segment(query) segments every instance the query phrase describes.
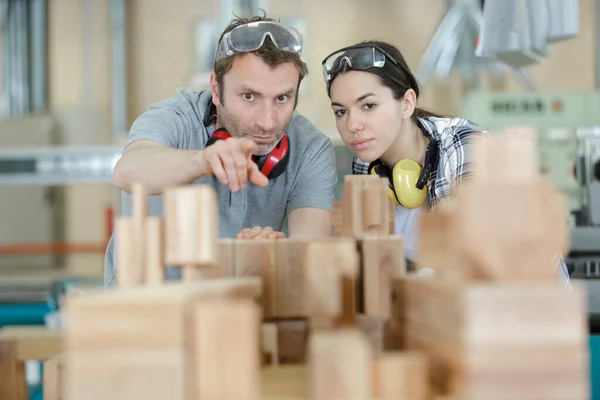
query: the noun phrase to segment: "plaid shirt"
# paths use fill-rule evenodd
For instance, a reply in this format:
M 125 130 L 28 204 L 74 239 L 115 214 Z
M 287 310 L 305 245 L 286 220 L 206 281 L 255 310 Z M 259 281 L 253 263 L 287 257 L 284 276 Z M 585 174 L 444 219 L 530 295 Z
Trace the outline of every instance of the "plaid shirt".
M 438 142 L 438 157 L 439 161 L 437 167 L 432 170 L 428 179 L 428 206 L 433 207 L 442 199 L 450 195 L 454 185 L 466 177 L 471 173 L 471 162 L 467 146 L 473 138 L 478 138 L 488 136 L 478 125 L 468 120 L 459 118 L 444 118 L 430 117 L 428 118 L 419 118 L 419 123 L 425 134 L 432 140 Z M 353 174 L 368 174 L 369 163 L 364 162 L 356 157 L 353 158 Z
M 469 120 L 460 118 L 448 118 L 428 117 L 418 119 L 420 126 L 431 140 L 437 141 L 439 145 L 438 162 L 437 168 L 433 168 L 428 179 L 428 191 L 427 206 L 430 210 L 441 200 L 449 196 L 454 186 L 472 173 L 472 164 L 468 144 L 475 139 L 489 136 L 480 126 Z M 568 272 L 562 256 L 558 257 L 555 269 L 557 280 L 567 288 L 571 287 Z M 352 165 L 353 174 L 368 174 L 369 163 L 364 162 L 355 156 Z

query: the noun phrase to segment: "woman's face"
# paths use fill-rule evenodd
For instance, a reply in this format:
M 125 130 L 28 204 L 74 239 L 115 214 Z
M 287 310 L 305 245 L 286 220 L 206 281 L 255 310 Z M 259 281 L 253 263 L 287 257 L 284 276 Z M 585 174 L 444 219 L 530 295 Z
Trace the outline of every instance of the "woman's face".
M 380 83 L 378 77 L 371 73 L 360 71 L 350 71 L 341 74 L 336 77 L 331 85 L 330 90 L 331 105 L 335 115 L 337 128 L 343 141 L 362 161 L 371 162 L 381 157 L 399 137 L 403 118 L 402 105 L 404 101 L 395 99 L 391 90 Z

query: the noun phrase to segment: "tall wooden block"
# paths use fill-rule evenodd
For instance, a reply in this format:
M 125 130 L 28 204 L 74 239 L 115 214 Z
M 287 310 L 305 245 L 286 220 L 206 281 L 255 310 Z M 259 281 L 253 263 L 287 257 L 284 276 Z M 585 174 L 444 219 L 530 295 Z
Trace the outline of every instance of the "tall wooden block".
M 207 185 L 191 185 L 167 189 L 164 194 L 164 204 L 166 247 L 165 261 L 169 265 L 183 266 L 183 280 L 192 281 L 199 277 L 198 268 L 208 269 L 216 273 L 219 260 L 218 251 L 218 208 L 216 194 L 213 188 Z
M 251 276 L 260 277 L 262 281 L 263 289 L 262 303 L 263 307 L 263 314 L 265 318 L 273 317 L 277 315 L 276 288 L 277 284 L 276 273 L 276 240 L 266 239 L 253 239 L 249 240 L 235 240 L 235 276 Z
M 322 331 L 313 333 L 309 340 L 309 357 L 308 364 L 309 398 L 313 400 L 352 399 L 370 399 L 372 395 L 373 369 L 373 360 L 368 341 L 360 331 L 349 329 L 328 332 Z
M 404 241 L 402 236 L 382 236 L 380 237 L 365 237 L 360 242 L 362 261 L 362 273 L 364 305 L 364 313 L 369 316 L 384 317 L 390 317 L 391 299 L 391 279 L 396 276 L 403 276 L 406 272 L 406 266 L 404 254 Z
M 524 400 L 545 398 L 549 400 L 586 399 L 588 394 L 588 367 L 586 298 L 584 288 L 576 284 L 573 291 L 566 291 L 554 284 L 468 284 L 411 277 L 404 277 L 407 303 L 405 326 L 407 347 L 427 354 L 431 361 L 432 385 L 443 393 L 468 400 L 482 399 L 499 400 L 519 398 Z M 545 380 L 543 376 L 552 376 L 552 380 Z
M 260 400 L 260 328 L 261 312 L 256 303 L 247 299 L 213 299 L 196 303 L 193 308 L 193 331 L 192 338 L 194 345 L 189 380 L 194 382 L 192 398 L 200 400 L 208 399 Z

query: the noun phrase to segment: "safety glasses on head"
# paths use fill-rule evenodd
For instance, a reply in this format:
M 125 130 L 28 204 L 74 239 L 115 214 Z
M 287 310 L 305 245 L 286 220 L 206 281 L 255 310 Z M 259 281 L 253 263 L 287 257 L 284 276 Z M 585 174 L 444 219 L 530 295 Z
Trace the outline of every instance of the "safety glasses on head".
M 300 55 L 302 51 L 303 40 L 301 34 L 294 28 L 280 23 L 268 21 L 258 21 L 239 26 L 224 35 L 217 49 L 215 61 L 240 53 L 256 51 L 262 47 L 267 36 L 269 36 L 274 45 L 280 50 L 293 53 Z
M 326 84 L 330 83 L 335 75 L 344 69 L 344 63 L 349 67 L 353 69 L 366 69 L 376 67 L 381 68 L 386 64 L 386 59 L 390 61 L 395 65 L 402 70 L 402 68 L 394 58 L 388 53 L 377 45 L 367 44 L 359 44 L 337 50 L 329 55 L 322 61 L 322 65 L 324 78 Z

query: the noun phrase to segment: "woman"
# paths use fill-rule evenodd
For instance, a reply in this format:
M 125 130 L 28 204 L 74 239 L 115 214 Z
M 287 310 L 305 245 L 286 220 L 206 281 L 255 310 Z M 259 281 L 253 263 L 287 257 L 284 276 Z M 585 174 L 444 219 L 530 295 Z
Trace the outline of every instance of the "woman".
M 417 100 L 420 93 L 418 84 L 399 50 L 390 44 L 378 41 L 368 41 L 338 50 L 326 57 L 322 64 L 327 90 L 335 116 L 337 127 L 343 141 L 354 153 L 353 174 L 377 174 L 390 180 L 389 197 L 396 202 L 395 218 L 396 234 L 404 236 L 406 257 L 409 262 L 414 262 L 416 254 L 416 235 L 418 215 L 423 210 L 433 207 L 442 199 L 450 195 L 455 185 L 470 174 L 471 168 L 469 142 L 487 135 L 477 124 L 465 119 L 440 116 L 417 107 Z M 568 273 L 561 259 L 557 272 L 561 280 L 568 285 Z M 402 171 L 416 181 L 407 186 L 405 182 L 392 179 Z

